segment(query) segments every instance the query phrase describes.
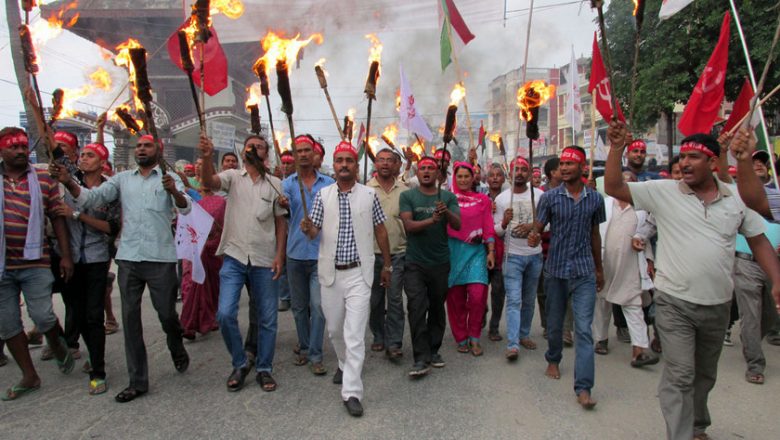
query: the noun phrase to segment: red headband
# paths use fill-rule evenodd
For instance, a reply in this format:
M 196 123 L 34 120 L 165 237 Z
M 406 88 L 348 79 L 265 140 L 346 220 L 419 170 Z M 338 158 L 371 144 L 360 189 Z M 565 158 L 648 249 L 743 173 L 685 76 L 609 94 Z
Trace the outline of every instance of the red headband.
M 429 157 L 422 157 L 418 162 L 418 168 L 422 166 L 423 164 L 427 163 L 433 166 L 438 168 L 438 164 L 437 163 L 433 158 Z
M 528 162 L 525 158 L 521 157 L 517 157 L 515 161 L 515 167 L 518 167 L 522 165 L 526 165 L 525 166 L 530 168 L 530 166 Z
M 315 143 L 312 139 L 307 136 L 303 135 L 302 135 L 295 137 L 295 144 L 302 143 L 308 144 L 310 146 L 314 149 L 315 147 Z
M 191 171 L 195 171 L 195 166 L 192 164 L 187 164 L 184 166 L 184 170 L 187 171 L 187 170 Z
M 535 176 L 541 176 L 541 169 L 537 168 L 533 168 L 532 175 Z
M 560 159 L 561 162 L 568 162 L 585 163 L 586 159 L 585 154 L 581 151 L 577 149 L 573 148 L 565 148 L 561 154 Z
M 340 153 L 348 153 L 353 156 L 356 161 L 358 159 L 358 155 L 357 151 L 353 145 L 348 142 L 344 141 L 339 143 L 335 149 L 333 155 L 334 159 Z
M 101 160 L 108 160 L 109 156 L 109 153 L 107 149 L 104 145 L 97 143 L 92 143 L 85 146 L 83 150 L 90 150 L 96 153 Z
M 153 144 L 155 144 L 154 136 L 150 135 L 142 135 L 138 140 L 139 143 L 143 141 L 144 142 L 149 142 Z M 158 145 L 162 151 L 163 147 L 162 140 L 158 140 Z
M 28 147 L 29 143 L 26 133 L 20 132 L 16 134 L 9 134 L 0 139 L 0 149 L 3 149 L 22 144 Z
M 322 157 L 324 157 L 325 154 L 323 146 L 317 142 L 315 142 L 313 146 L 313 149 Z
M 78 144 L 78 140 L 76 136 L 68 132 L 59 131 L 55 133 L 54 138 L 55 142 L 60 142 L 66 144 L 72 148 L 76 148 Z
M 445 150 L 441 149 L 434 151 L 434 158 L 437 159 L 441 159 L 445 152 Z M 446 160 L 451 160 L 451 155 L 447 150 L 446 154 L 447 158 Z
M 646 150 L 647 147 L 645 142 L 641 140 L 634 140 L 628 147 L 627 151 L 630 152 L 634 150 Z
M 682 145 L 680 149 L 680 153 L 690 152 L 693 151 L 697 151 L 701 152 L 709 157 L 716 157 L 715 153 L 703 144 L 695 142 L 687 142 Z
M 287 154 L 283 154 L 281 157 L 281 162 L 287 164 L 296 162 L 295 161 L 295 160 L 292 156 L 292 155 Z

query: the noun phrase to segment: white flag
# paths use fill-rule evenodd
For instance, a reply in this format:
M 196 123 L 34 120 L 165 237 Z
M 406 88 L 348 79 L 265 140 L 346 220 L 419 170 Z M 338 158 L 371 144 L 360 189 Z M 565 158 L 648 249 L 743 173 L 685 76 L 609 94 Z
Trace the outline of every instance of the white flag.
M 608 150 L 603 141 L 601 136 L 597 133 L 596 134 L 597 141 L 596 143 L 594 155 L 594 160 L 603 161 L 607 159 L 608 154 Z
M 572 53 L 569 71 L 567 98 L 566 119 L 569 121 L 575 132 L 582 132 L 582 127 L 583 111 L 581 106 L 579 80 L 579 73 L 573 47 L 572 48 Z
M 663 2 L 659 12 L 659 18 L 662 20 L 669 18 L 684 8 L 688 5 L 694 1 L 692 0 L 663 0 Z
M 197 203 L 193 203 L 191 212 L 186 215 L 179 214 L 178 217 L 176 233 L 176 246 L 177 258 L 191 261 L 193 265 L 192 274 L 192 280 L 201 285 L 205 280 L 205 270 L 202 262 L 201 255 L 214 221 L 213 217 Z
M 399 115 L 400 119 L 400 125 L 404 128 L 412 132 L 429 141 L 434 137 L 427 124 L 419 113 L 417 113 L 414 96 L 410 86 L 404 74 L 402 67 L 400 67 L 400 98 L 401 98 Z

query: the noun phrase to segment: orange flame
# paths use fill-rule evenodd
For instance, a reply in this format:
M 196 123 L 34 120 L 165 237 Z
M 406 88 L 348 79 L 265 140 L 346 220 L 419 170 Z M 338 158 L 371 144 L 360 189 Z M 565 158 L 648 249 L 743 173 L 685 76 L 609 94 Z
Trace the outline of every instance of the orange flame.
M 377 136 L 373 135 L 370 135 L 368 141 L 368 147 L 371 154 L 375 156 L 380 146 L 379 140 L 378 140 Z
M 450 105 L 454 105 L 457 106 L 462 99 L 466 96 L 466 90 L 462 83 L 459 83 L 454 86 L 450 96 L 451 100 Z
M 108 112 L 107 118 L 120 124 L 122 124 L 120 119 L 116 113 L 116 109 L 113 109 Z M 132 110 L 130 106 L 126 104 L 123 104 L 119 106 L 118 105 L 117 109 L 121 108 L 130 114 L 132 114 Z M 136 119 L 136 123 L 138 124 L 139 128 L 144 129 L 144 120 L 141 118 L 138 119 Z
M 350 108 L 347 113 L 347 117 L 352 121 L 354 121 L 354 118 L 356 113 L 356 109 L 354 108 Z
M 276 140 L 279 145 L 282 152 L 287 151 L 292 151 L 292 141 L 288 136 L 285 142 L 287 134 L 282 131 L 276 131 L 275 136 Z
M 632 0 L 634 4 L 634 7 L 632 15 L 635 16 L 637 15 L 638 7 L 639 9 L 639 4 L 641 0 Z
M 313 41 L 317 44 L 322 44 L 323 40 L 323 36 L 318 33 L 313 34 L 306 39 L 300 40 L 300 33 L 291 39 L 285 39 L 280 35 L 270 30 L 261 40 L 261 45 L 264 51 L 264 55 L 257 60 L 256 64 L 261 60 L 265 60 L 265 65 L 266 73 L 270 75 L 276 65 L 277 61 L 285 60 L 288 67 L 296 61 L 299 51 Z
M 425 155 L 425 148 L 424 141 L 420 140 L 417 140 L 413 145 L 409 147 L 414 155 L 415 155 L 415 161 L 419 161 L 420 158 Z
M 490 141 L 496 144 L 498 144 L 499 140 L 501 139 L 501 135 L 500 132 L 496 132 L 496 133 L 489 135 L 488 138 Z
M 31 34 L 35 45 L 41 45 L 58 36 L 62 33 L 63 27 L 68 28 L 73 26 L 79 19 L 80 13 L 75 13 L 66 24 L 63 18 L 66 12 L 78 8 L 78 2 L 74 1 L 62 7 L 62 8 L 46 20 L 41 18 L 31 25 Z
M 142 47 L 138 41 L 132 38 L 131 38 L 116 47 L 118 52 L 114 59 L 114 63 L 118 66 L 127 68 L 129 76 L 130 87 L 133 89 L 134 105 L 136 110 L 143 109 L 143 104 L 137 97 L 135 82 L 136 76 L 135 69 L 129 55 L 129 49 Z
M 383 48 L 383 46 L 381 42 L 375 34 L 368 34 L 364 37 L 371 41 L 371 46 L 369 54 L 369 65 L 374 61 L 381 62 L 381 55 Z
M 112 83 L 110 75 L 104 68 L 99 68 L 88 76 L 92 83 L 83 85 L 80 89 L 71 89 L 63 88 L 62 109 L 59 117 L 70 117 L 74 116 L 79 112 L 73 107 L 77 100 L 93 94 L 98 90 L 107 91 L 111 91 Z
M 251 105 L 258 105 L 261 101 L 261 97 L 262 95 L 260 82 L 252 84 L 247 90 L 248 96 L 244 106 L 248 108 Z
M 555 92 L 555 85 L 548 85 L 542 80 L 534 80 L 527 83 L 517 90 L 517 104 L 520 109 L 521 117 L 525 120 L 530 122 L 532 118 L 531 110 L 540 106 L 547 102 Z
M 399 87 L 396 91 L 396 97 L 395 101 L 396 109 L 397 112 L 400 112 L 401 100 L 400 92 L 400 88 Z
M 215 15 L 220 13 L 233 20 L 240 18 L 244 12 L 244 6 L 241 0 L 212 0 L 210 3 L 210 15 Z
M 382 137 L 384 137 L 388 139 L 391 143 L 395 144 L 398 133 L 398 129 L 397 125 L 393 123 L 393 124 L 388 125 L 384 130 L 382 134 Z

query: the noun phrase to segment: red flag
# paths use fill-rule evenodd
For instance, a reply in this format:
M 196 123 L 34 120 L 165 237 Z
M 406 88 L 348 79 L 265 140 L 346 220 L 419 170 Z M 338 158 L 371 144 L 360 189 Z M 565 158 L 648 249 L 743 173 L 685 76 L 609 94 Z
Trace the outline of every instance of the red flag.
M 228 70 L 227 59 L 223 49 L 220 44 L 215 30 L 212 26 L 210 29 L 212 35 L 206 44 L 204 52 L 205 54 L 204 62 L 205 68 L 205 85 L 204 90 L 209 96 L 213 96 L 226 88 L 228 84 Z M 189 26 L 189 18 L 168 38 L 167 47 L 171 61 L 180 69 L 184 70 L 182 66 L 177 31 Z M 199 43 L 192 48 L 192 55 L 194 66 L 193 78 L 196 85 L 201 87 L 200 69 L 201 49 Z
M 479 138 L 478 145 L 482 146 L 484 151 L 485 146 L 485 142 L 486 132 L 482 121 L 480 121 L 479 136 L 478 140 Z
M 731 130 L 743 117 L 747 115 L 750 109 L 751 100 L 754 96 L 754 92 L 751 84 L 748 78 L 746 78 L 740 93 L 733 106 L 732 111 L 723 129 L 725 131 Z
M 596 107 L 604 120 L 611 121 L 613 114 L 612 96 L 611 85 L 604 66 L 597 38 L 595 31 L 594 33 L 591 72 L 588 92 L 594 94 Z M 620 107 L 619 103 L 617 103 L 618 107 L 617 112 L 617 116 L 620 121 L 625 122 L 625 118 Z
M 731 18 L 730 13 L 726 12 L 722 24 L 718 42 L 686 105 L 685 109 L 677 125 L 680 132 L 687 136 L 697 133 L 709 133 L 718 115 L 725 93 L 724 89 L 728 59 L 728 51 L 730 32 L 730 24 Z

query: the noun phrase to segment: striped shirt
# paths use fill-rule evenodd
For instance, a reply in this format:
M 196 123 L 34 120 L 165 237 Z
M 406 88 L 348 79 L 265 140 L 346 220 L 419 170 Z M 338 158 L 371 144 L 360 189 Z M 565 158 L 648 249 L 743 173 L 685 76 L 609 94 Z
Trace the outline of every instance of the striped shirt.
M 29 185 L 26 171 L 16 180 L 11 179 L 4 173 L 5 167 L 0 163 L 0 171 L 3 175 L 4 205 L 4 229 L 6 244 L 6 270 L 33 268 L 50 268 L 50 249 L 47 240 L 43 240 L 42 258 L 37 260 L 24 260 L 24 253 L 27 231 L 27 227 L 30 215 L 30 196 Z M 47 170 L 35 169 L 41 190 L 41 195 L 45 214 L 50 214 L 55 206 L 59 204 L 61 199 L 58 185 L 49 175 Z
M 591 235 L 592 227 L 606 221 L 606 215 L 603 198 L 597 191 L 585 186 L 582 191 L 578 200 L 574 199 L 566 189 L 565 184 L 546 192 L 541 196 L 537 210 L 537 221 L 543 225 L 550 224 L 551 240 L 547 259 L 545 265 L 545 271 L 556 278 L 569 279 L 581 277 L 595 272 L 595 264 L 592 256 Z

